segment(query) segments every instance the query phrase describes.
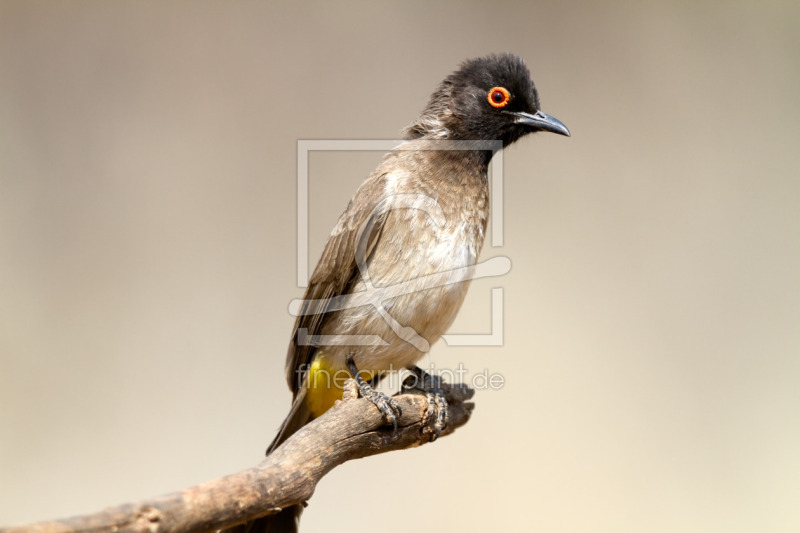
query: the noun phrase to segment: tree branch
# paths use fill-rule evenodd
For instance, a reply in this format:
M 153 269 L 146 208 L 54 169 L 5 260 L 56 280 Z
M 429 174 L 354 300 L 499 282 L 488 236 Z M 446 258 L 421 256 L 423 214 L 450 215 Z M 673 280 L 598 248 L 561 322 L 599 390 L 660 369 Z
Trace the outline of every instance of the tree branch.
M 213 531 L 277 512 L 283 508 L 310 500 L 318 481 L 332 469 L 347 461 L 390 451 L 415 447 L 430 441 L 430 432 L 425 424 L 428 403 L 424 395 L 402 394 L 394 397 L 402 409 L 396 434 L 382 426 L 381 414 L 368 400 L 355 398 L 354 388 L 348 387 L 345 393 L 345 398 L 322 416 L 304 427 L 253 468 L 174 493 L 137 503 L 121 505 L 93 514 L 0 529 L 0 533 L 64 533 L 83 532 L 102 533 L 123 532 L 152 533 Z M 468 421 L 474 405 L 467 401 L 474 393 L 469 387 L 442 385 L 449 404 L 449 423 L 441 435 L 447 435 Z

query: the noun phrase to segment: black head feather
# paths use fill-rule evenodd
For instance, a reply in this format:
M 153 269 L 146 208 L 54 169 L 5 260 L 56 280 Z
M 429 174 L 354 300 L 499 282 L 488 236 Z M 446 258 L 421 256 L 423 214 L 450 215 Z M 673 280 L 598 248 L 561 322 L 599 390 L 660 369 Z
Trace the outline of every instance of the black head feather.
M 508 53 L 467 60 L 441 83 L 418 119 L 405 130 L 406 139 L 420 138 L 466 140 L 502 140 L 505 147 L 527 133 L 540 130 L 569 134 L 563 124 L 540 112 L 538 94 L 527 67 L 520 57 Z M 508 103 L 500 108 L 491 105 L 488 98 L 490 91 L 497 87 L 504 88 L 511 95 Z M 541 125 L 524 117 L 533 115 L 547 117 L 559 125 L 558 129 L 545 122 Z

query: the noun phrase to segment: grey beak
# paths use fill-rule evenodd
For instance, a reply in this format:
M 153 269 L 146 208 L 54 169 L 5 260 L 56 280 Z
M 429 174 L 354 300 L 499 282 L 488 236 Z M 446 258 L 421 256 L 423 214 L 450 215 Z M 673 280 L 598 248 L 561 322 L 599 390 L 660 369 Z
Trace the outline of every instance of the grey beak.
M 563 123 L 554 117 L 538 110 L 535 114 L 523 112 L 514 112 L 513 114 L 516 118 L 516 123 L 524 125 L 529 127 L 535 131 L 547 131 L 570 137 L 570 131 Z

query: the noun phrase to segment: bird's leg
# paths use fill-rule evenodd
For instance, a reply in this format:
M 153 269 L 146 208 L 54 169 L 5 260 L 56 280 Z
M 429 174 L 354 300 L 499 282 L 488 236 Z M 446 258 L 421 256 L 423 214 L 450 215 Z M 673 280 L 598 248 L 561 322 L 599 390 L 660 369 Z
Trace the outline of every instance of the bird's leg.
M 398 419 L 402 413 L 401 409 L 397 402 L 383 393 L 374 389 L 372 385 L 364 380 L 355 364 L 352 356 L 347 356 L 346 363 L 348 370 L 352 375 L 358 387 L 360 396 L 369 400 L 376 406 L 383 416 L 384 423 L 391 424 L 393 428 L 393 432 L 396 432 L 398 427 Z
M 428 402 L 428 406 L 426 414 L 426 423 L 425 428 L 431 432 L 431 442 L 436 440 L 446 426 L 448 421 L 448 403 L 442 390 L 441 386 L 442 382 L 441 377 L 432 375 L 416 366 L 409 368 L 413 375 L 407 377 L 402 386 L 402 393 L 418 390 L 425 394 Z

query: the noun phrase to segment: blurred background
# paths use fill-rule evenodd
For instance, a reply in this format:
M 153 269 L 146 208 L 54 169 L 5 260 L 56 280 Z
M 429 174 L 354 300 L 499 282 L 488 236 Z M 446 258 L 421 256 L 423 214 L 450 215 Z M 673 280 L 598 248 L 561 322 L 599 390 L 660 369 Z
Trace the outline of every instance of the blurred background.
M 324 478 L 303 517 L 304 531 L 352 531 L 353 516 L 384 531 L 404 531 L 411 522 L 432 530 L 649 531 L 799 531 L 800 481 L 800 5 L 796 2 L 565 3 L 445 2 L 328 3 L 186 2 L 1 2 L 0 7 L 0 525 L 62 517 L 166 493 L 249 467 L 259 460 L 290 405 L 282 368 L 292 325 L 287 302 L 303 295 L 296 281 L 296 156 L 298 139 L 393 139 L 419 113 L 436 84 L 465 58 L 511 50 L 526 59 L 541 94 L 542 108 L 571 127 L 573 138 L 542 134 L 524 139 L 505 152 L 505 247 L 484 249 L 483 258 L 504 254 L 513 261 L 510 275 L 475 282 L 452 333 L 489 333 L 491 287 L 504 287 L 503 347 L 434 347 L 428 363 L 504 375 L 503 389 L 478 391 L 474 417 L 465 428 L 429 447 L 348 463 Z M 345 203 L 382 154 L 314 152 L 310 161 L 310 255 L 312 266 Z

